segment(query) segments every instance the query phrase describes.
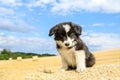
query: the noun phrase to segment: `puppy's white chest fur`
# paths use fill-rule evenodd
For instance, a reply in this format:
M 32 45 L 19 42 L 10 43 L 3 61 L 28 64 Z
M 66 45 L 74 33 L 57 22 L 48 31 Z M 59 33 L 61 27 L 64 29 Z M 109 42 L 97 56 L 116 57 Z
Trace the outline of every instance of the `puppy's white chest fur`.
M 76 67 L 76 60 L 75 55 L 75 51 L 74 47 L 70 49 L 65 48 L 59 49 L 58 50 L 61 56 L 62 60 L 64 60 L 63 64 L 64 63 L 67 63 L 69 66 Z

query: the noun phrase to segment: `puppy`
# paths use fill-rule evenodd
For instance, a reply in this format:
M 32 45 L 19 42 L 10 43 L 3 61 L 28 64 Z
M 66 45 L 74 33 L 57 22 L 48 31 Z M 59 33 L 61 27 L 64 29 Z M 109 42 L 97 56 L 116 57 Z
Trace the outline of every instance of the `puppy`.
M 82 72 L 86 70 L 86 67 L 92 67 L 95 63 L 95 59 L 93 55 L 89 50 L 85 44 L 80 38 L 79 36 L 81 35 L 82 30 L 81 26 L 78 25 L 71 22 L 62 22 L 64 23 L 60 23 L 56 25 L 52 28 L 51 28 L 49 32 L 49 36 L 55 35 L 55 38 L 54 39 L 56 43 L 56 47 L 61 57 L 62 65 L 61 71 L 65 71 L 71 69 L 76 69 L 77 72 Z

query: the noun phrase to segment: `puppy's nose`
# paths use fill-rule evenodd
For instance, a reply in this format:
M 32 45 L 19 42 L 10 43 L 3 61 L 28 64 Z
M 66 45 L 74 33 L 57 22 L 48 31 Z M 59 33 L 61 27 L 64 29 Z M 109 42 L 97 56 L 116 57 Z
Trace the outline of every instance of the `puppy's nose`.
M 69 46 L 69 43 L 65 43 L 65 46 Z

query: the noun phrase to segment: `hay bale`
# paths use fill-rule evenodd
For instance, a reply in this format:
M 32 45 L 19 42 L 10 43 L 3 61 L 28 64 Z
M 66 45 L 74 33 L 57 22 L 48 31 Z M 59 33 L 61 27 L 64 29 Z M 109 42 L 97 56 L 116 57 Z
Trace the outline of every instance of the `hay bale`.
M 21 61 L 22 59 L 22 57 L 17 57 L 17 61 Z
M 9 58 L 9 60 L 12 60 L 12 58 Z
M 32 60 L 34 61 L 38 61 L 38 56 L 32 56 Z

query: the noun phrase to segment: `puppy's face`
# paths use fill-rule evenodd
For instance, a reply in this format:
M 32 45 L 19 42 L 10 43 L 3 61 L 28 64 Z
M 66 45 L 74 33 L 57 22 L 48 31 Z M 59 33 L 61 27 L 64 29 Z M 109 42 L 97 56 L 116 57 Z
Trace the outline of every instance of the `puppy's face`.
M 61 23 L 55 26 L 50 30 L 49 35 L 50 36 L 55 35 L 55 38 L 54 38 L 56 42 L 57 45 L 61 47 L 72 48 L 77 42 L 78 37 L 79 39 L 79 35 L 81 35 L 81 27 L 77 25 L 70 22 L 64 22 L 66 23 Z

